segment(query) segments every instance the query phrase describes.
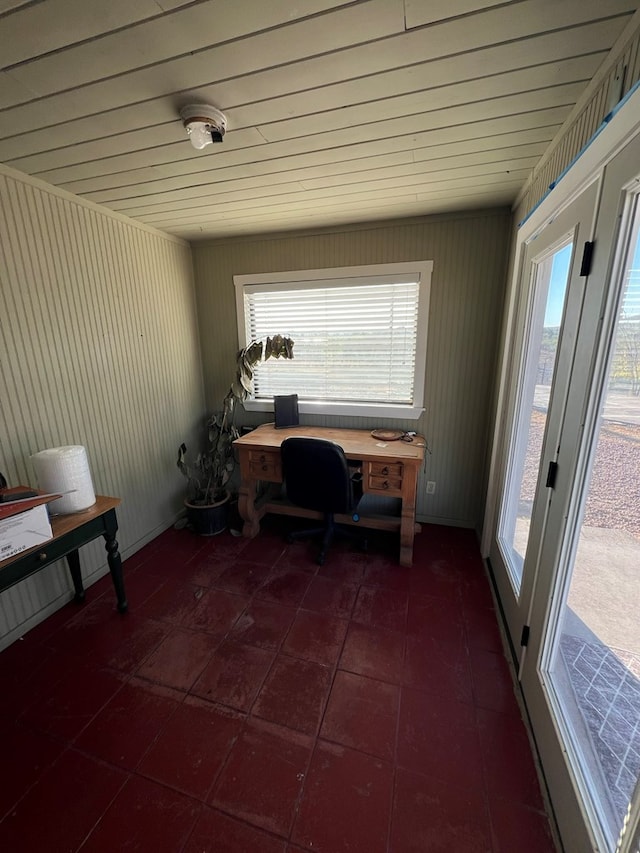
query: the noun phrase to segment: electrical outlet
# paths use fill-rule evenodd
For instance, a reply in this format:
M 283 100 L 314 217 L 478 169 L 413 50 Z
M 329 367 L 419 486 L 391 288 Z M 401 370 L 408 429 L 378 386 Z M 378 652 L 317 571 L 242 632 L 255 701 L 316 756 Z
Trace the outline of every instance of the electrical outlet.
M 436 482 L 434 481 L 428 481 L 427 484 L 426 489 L 426 493 L 429 494 L 434 494 L 436 490 Z

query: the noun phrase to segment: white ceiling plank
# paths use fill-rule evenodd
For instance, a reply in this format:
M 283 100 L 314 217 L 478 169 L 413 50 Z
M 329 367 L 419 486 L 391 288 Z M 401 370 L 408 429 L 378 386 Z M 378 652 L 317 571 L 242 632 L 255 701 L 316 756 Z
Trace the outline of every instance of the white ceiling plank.
M 206 203 L 222 185 L 234 190 L 252 187 L 275 187 L 294 180 L 299 181 L 306 189 L 321 186 L 343 185 L 347 181 L 352 184 L 366 182 L 399 174 L 423 174 L 446 168 L 462 168 L 479 164 L 503 162 L 511 158 L 527 158 L 535 164 L 546 148 L 544 141 L 525 145 L 497 148 L 490 150 L 477 150 L 477 146 L 471 153 L 463 154 L 450 153 L 446 156 L 424 158 L 415 163 L 410 152 L 406 152 L 273 174 L 247 177 L 234 180 L 225 179 L 217 183 L 152 196 L 147 204 L 132 205 L 130 200 L 111 202 L 110 207 L 132 216 L 164 211 L 174 211 Z
M 499 181 L 515 181 L 525 178 L 535 163 L 533 157 L 501 163 L 483 164 L 462 169 L 443 170 L 437 173 L 424 173 L 419 170 L 412 174 L 391 177 L 386 179 L 380 178 L 366 184 L 347 182 L 341 185 L 324 186 L 320 185 L 314 188 L 306 188 L 300 185 L 290 184 L 268 189 L 261 188 L 214 195 L 207 203 L 185 208 L 146 214 L 138 214 L 137 218 L 160 227 L 168 221 L 175 221 L 196 216 L 208 216 L 214 211 L 223 215 L 244 205 L 256 208 L 262 206 L 273 207 L 283 203 L 290 205 L 300 201 L 312 204 L 322 199 L 332 199 L 337 206 L 346 198 L 359 197 L 364 191 L 371 198 L 406 192 L 438 190 L 445 187 L 469 185 L 473 178 L 477 184 L 479 180 L 484 184 Z
M 435 111 L 454 106 L 506 96 L 511 96 L 535 90 L 545 90 L 566 83 L 572 93 L 571 98 L 579 93 L 590 78 L 582 73 L 580 60 L 576 60 L 565 67 L 565 74 L 555 65 L 526 69 L 479 80 L 433 89 L 428 89 L 382 100 L 375 100 L 349 107 L 344 105 L 336 113 L 330 110 L 294 119 L 277 121 L 268 124 L 256 123 L 261 133 L 269 143 L 321 132 L 333 132 L 335 128 L 347 128 L 357 124 L 365 124 Z
M 121 74 L 146 66 L 155 65 L 178 56 L 194 53 L 265 30 L 288 24 L 346 4 L 350 0 L 300 0 L 293 6 L 289 0 L 274 0 L 255 6 L 251 15 L 239 15 L 237 0 L 211 0 L 205 3 L 189 5 L 174 12 L 118 31 L 27 63 L 20 67 L 18 77 L 24 84 L 43 95 Z M 395 4 L 397 21 L 400 8 L 397 0 L 386 0 L 386 4 Z M 136 10 L 138 4 L 120 0 L 121 4 Z M 72 0 L 78 6 L 95 5 L 84 0 Z M 73 33 L 74 41 L 80 41 L 74 29 L 66 28 L 67 34 Z M 147 1 L 156 15 L 160 10 L 156 5 Z M 100 3 L 100 8 L 109 9 L 114 3 Z M 315 24 L 316 28 L 324 25 L 320 19 Z
M 505 44 L 479 50 L 468 56 L 446 58 L 369 75 L 354 81 L 331 83 L 313 91 L 313 102 L 308 90 L 291 94 L 291 90 L 300 86 L 311 65 L 318 70 L 319 60 L 303 61 L 287 70 L 270 69 L 251 76 L 251 92 L 253 98 L 264 96 L 264 101 L 248 107 L 234 107 L 234 97 L 239 87 L 234 80 L 218 84 L 215 101 L 225 104 L 225 108 L 246 109 L 252 121 L 251 109 L 261 109 L 263 104 L 287 106 L 290 116 L 299 114 L 319 97 L 326 103 L 355 103 L 355 97 L 351 89 L 358 86 L 361 79 L 370 78 L 380 97 L 398 94 L 404 91 L 415 91 L 418 79 L 427 78 L 430 87 L 442 86 L 530 66 L 581 62 L 582 73 L 592 74 L 606 55 L 605 51 L 593 52 L 598 45 L 613 39 L 614 33 L 610 22 L 602 27 L 590 24 L 580 35 L 580 48 L 586 55 L 575 59 L 567 57 L 566 38 L 557 33 L 545 34 L 518 44 Z M 145 129 L 179 121 L 177 109 L 171 101 L 164 98 L 58 124 L 48 122 L 46 127 L 0 139 L 0 161 L 9 162 L 16 158 L 96 139 L 108 140 L 136 129 Z M 6 130 L 15 133 L 15 127 L 9 120 L 19 118 L 12 109 L 4 116 Z M 323 61 L 330 66 L 330 56 Z M 319 79 L 326 79 L 323 71 Z
M 168 233 L 193 241 L 267 232 L 276 232 L 344 225 L 356 223 L 368 224 L 400 218 L 417 217 L 429 214 L 445 213 L 457 210 L 463 211 L 508 205 L 514 190 L 508 186 L 504 188 L 497 188 L 490 192 L 484 191 L 455 194 L 445 199 L 432 199 L 428 202 L 400 199 L 386 205 L 384 211 L 372 210 L 366 203 L 342 209 L 317 213 L 297 213 L 291 217 L 284 214 L 254 218 L 250 221 L 243 219 L 229 220 L 213 225 L 202 224 L 175 226 Z
M 533 0 L 533 2 L 517 2 L 507 6 L 503 3 L 479 3 L 472 0 L 453 0 L 446 3 L 452 15 L 461 15 L 470 27 L 487 27 L 497 32 L 502 31 L 502 16 L 514 13 L 522 18 L 523 26 L 529 25 L 535 21 L 544 21 L 548 29 L 569 27 L 580 21 L 597 19 L 636 11 L 635 6 L 628 0 L 561 0 Z M 433 23 L 434 16 L 445 3 L 441 0 L 435 3 L 422 0 L 405 0 L 406 24 L 408 29 L 425 26 Z
M 109 80 L 84 86 L 72 100 L 66 94 L 52 95 L 48 100 L 51 114 L 58 123 L 130 104 L 189 90 L 202 92 L 204 86 L 216 105 L 225 110 L 226 102 L 215 98 L 216 90 L 212 81 L 216 76 L 227 80 L 240 75 L 236 94 L 230 103 L 241 103 L 276 94 L 272 89 L 262 92 L 253 88 L 253 73 L 260 70 L 254 55 L 245 63 L 237 61 L 233 45 L 227 45 L 175 62 L 133 73 L 122 79 Z M 458 32 L 456 45 L 449 40 L 450 33 L 440 33 L 440 40 L 431 38 L 427 45 L 423 31 L 414 31 L 403 35 L 371 42 L 357 48 L 345 49 L 314 61 L 304 62 L 307 77 L 299 66 L 290 69 L 299 90 L 399 66 L 425 62 L 429 59 L 472 51 L 471 58 L 481 62 L 480 49 L 489 46 L 499 40 L 507 41 L 505 32 L 486 34 L 483 41 L 476 39 L 473 30 Z M 0 138 L 42 127 L 42 108 L 28 103 L 0 114 Z M 601 46 L 609 47 L 625 24 L 623 20 L 599 23 L 602 34 Z M 555 34 L 566 51 L 569 44 L 579 45 L 577 52 L 587 52 L 580 28 L 572 39 L 565 31 Z M 539 27 L 528 33 L 513 34 L 522 30 L 509 20 L 508 35 L 512 38 L 529 38 L 537 34 Z M 273 59 L 276 66 L 293 61 L 292 50 L 282 48 Z M 536 52 L 532 49 L 529 64 L 536 64 Z M 283 76 L 282 68 L 276 75 Z
M 305 190 L 339 188 L 336 192 L 345 192 L 345 187 L 380 186 L 380 180 L 400 186 L 431 176 L 448 177 L 477 171 L 488 174 L 500 169 L 504 171 L 527 168 L 532 169 L 541 154 L 542 145 L 517 146 L 512 149 L 501 149 L 491 152 L 478 152 L 458 157 L 443 157 L 428 161 L 381 165 L 372 162 L 369 169 L 363 168 L 337 174 L 320 175 L 312 180 L 296 181 L 298 187 Z M 194 209 L 240 197 L 242 191 L 246 197 L 260 197 L 271 194 L 275 198 L 293 184 L 286 175 L 281 180 L 279 176 L 269 176 L 272 180 L 268 183 L 253 178 L 253 183 L 243 181 L 241 186 L 236 182 L 207 187 L 206 191 L 179 198 L 166 199 L 158 204 L 128 209 L 116 204 L 112 207 L 133 216 L 156 214 L 171 217 L 179 210 Z
M 471 81 L 393 98 L 385 102 L 380 96 L 388 94 L 376 84 L 370 91 L 361 91 L 360 98 L 378 96 L 375 101 L 360 107 L 358 111 L 345 108 L 356 94 L 347 87 L 340 101 L 322 90 L 312 93 L 305 93 L 304 102 L 318 114 L 306 119 L 305 126 L 308 133 L 310 123 L 320 129 L 326 128 L 329 121 L 334 126 L 346 126 L 370 120 L 374 114 L 378 119 L 389 118 L 484 99 L 489 91 L 492 97 L 576 81 L 587 82 L 597 66 L 591 57 L 581 57 L 561 63 L 554 63 L 491 77 L 478 81 Z M 152 133 L 147 129 L 96 140 L 34 155 L 4 160 L 7 164 L 30 174 L 34 174 L 142 149 L 153 139 L 153 147 L 180 141 L 185 137 L 181 122 L 175 119 L 171 124 L 154 128 Z M 266 116 L 282 119 L 279 128 L 289 129 L 292 125 L 282 117 L 304 110 L 297 102 L 302 96 L 292 96 L 226 113 L 235 130 L 225 140 L 236 139 L 240 127 L 251 127 L 252 112 L 256 125 Z M 266 127 L 261 127 L 260 132 L 270 141 L 272 136 Z M 239 112 L 246 114 L 244 124 L 240 119 Z M 406 91 L 406 84 L 395 91 Z M 413 86 L 419 83 L 417 78 L 412 81 Z M 338 115 L 332 110 L 342 108 Z M 320 110 L 330 111 L 330 117 Z
M 330 143 L 332 147 L 351 145 L 376 139 L 386 139 L 398 135 L 412 134 L 432 129 L 472 123 L 486 119 L 497 118 L 520 113 L 564 106 L 566 115 L 581 89 L 576 83 L 547 89 L 539 92 L 528 92 L 466 105 L 450 107 L 431 112 L 388 119 L 339 129 L 331 132 Z M 93 174 L 111 174 L 148 165 L 154 165 L 174 159 L 178 161 L 198 152 L 190 151 L 187 139 L 181 142 L 97 161 L 39 173 L 39 177 L 55 184 L 78 180 Z M 281 156 L 326 148 L 329 143 L 326 133 L 316 133 L 285 140 L 279 140 L 270 145 L 273 156 Z
M 375 40 L 404 31 L 404 24 L 402 0 L 369 0 L 370 15 L 363 17 L 359 8 L 350 5 L 327 16 L 320 27 L 315 18 L 299 21 L 264 32 L 201 49 L 191 53 L 183 50 L 167 58 L 162 63 L 144 67 L 144 63 L 139 63 L 133 68 L 125 87 L 131 102 L 145 99 L 156 93 L 158 86 L 165 86 L 168 93 L 188 86 L 195 76 L 203 82 L 218 78 L 223 79 L 256 70 L 298 60 L 310 55 L 338 50 L 354 44 Z M 82 84 L 86 87 L 95 80 L 90 71 L 85 79 L 83 65 L 76 66 L 74 55 L 81 47 L 67 52 L 66 61 L 57 69 L 44 73 L 40 63 L 28 63 L 15 68 L 14 72 L 18 80 L 41 95 L 51 95 L 60 90 Z M 112 80 L 109 74 L 105 82 L 93 83 L 97 87 L 108 87 L 109 83 L 120 82 L 118 74 Z M 0 103 L 0 107 L 12 106 L 8 103 Z M 115 61 L 115 55 L 108 53 Z
M 110 0 L 106 2 L 102 0 L 58 0 L 58 2 L 40 2 L 18 10 L 2 20 L 2 51 L 0 58 L 3 67 L 26 61 L 33 57 L 62 49 L 71 44 L 98 37 L 105 33 L 131 25 L 162 14 L 162 10 L 155 0 Z M 191 0 L 183 0 L 179 5 L 185 5 Z
M 97 0 L 0 1 L 0 161 L 166 231 L 192 238 L 334 224 L 512 203 L 562 127 L 600 80 L 608 80 L 623 49 L 630 64 L 636 51 L 637 0 L 320 0 L 146 0 L 98 4 Z M 178 117 L 181 105 L 198 101 L 212 103 L 227 113 L 228 131 L 224 143 L 195 152 Z
M 464 140 L 477 138 L 481 147 L 483 138 L 502 133 L 521 132 L 537 128 L 547 129 L 553 136 L 566 114 L 566 107 L 543 110 L 535 110 L 515 115 L 483 119 L 461 126 L 447 126 L 407 135 L 367 141 L 330 150 L 321 147 L 305 151 L 295 151 L 289 143 L 227 153 L 220 152 L 183 164 L 164 165 L 99 177 L 94 177 L 68 184 L 57 183 L 70 191 L 80 193 L 102 204 L 119 198 L 143 197 L 159 191 L 158 180 L 161 175 L 163 188 L 174 189 L 197 185 L 202 181 L 215 180 L 216 171 L 227 166 L 243 166 L 257 169 L 259 174 L 271 164 L 278 169 L 286 168 L 287 161 L 293 166 L 300 166 L 359 158 L 395 151 L 411 150 L 427 146 L 448 145 Z M 259 159 L 258 154 L 264 154 L 264 160 Z
M 422 0 L 405 0 L 405 9 L 406 25 L 408 29 L 431 24 L 449 18 L 456 17 L 485 10 L 493 6 L 503 5 L 506 0 L 466 0 L 431 0 L 427 3 Z
M 528 170 L 516 170 L 507 176 L 503 173 L 483 173 L 479 175 L 467 175 L 440 181 L 434 180 L 366 190 L 349 188 L 343 193 L 338 194 L 321 190 L 310 192 L 292 192 L 283 194 L 272 200 L 267 197 L 251 198 L 220 204 L 213 205 L 210 210 L 202 210 L 181 212 L 172 218 L 172 222 L 225 219 L 237 212 L 247 216 L 258 215 L 261 209 L 276 210 L 280 207 L 290 211 L 326 207 L 338 207 L 360 201 L 383 204 L 387 199 L 394 199 L 403 193 L 417 197 L 418 192 L 427 195 L 433 192 L 447 192 L 453 188 L 465 188 L 471 186 L 487 186 L 497 184 L 521 185 L 522 180 L 527 176 Z M 140 221 L 151 223 L 157 221 L 158 217 L 150 215 L 139 217 Z

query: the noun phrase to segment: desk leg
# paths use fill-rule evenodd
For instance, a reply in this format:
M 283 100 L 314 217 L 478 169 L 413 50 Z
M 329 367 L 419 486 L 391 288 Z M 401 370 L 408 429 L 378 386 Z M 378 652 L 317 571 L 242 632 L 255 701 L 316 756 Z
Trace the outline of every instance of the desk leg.
M 400 565 L 410 567 L 413 562 L 413 546 L 415 531 L 416 497 L 417 487 L 417 470 L 407 465 L 404 470 L 400 533 L 400 554 L 399 559 Z
M 111 510 L 105 517 L 105 525 L 106 529 L 104 534 L 107 557 L 109 567 L 117 598 L 117 608 L 120 613 L 127 613 L 128 606 L 124 586 L 121 557 L 119 553 L 118 546 L 115 536 L 117 529 L 117 523 L 115 511 Z
M 79 553 L 78 549 L 67 554 L 66 558 L 73 583 L 75 592 L 74 600 L 78 603 L 84 602 L 85 598 L 85 592 L 82 580 Z
M 238 508 L 241 517 L 244 521 L 242 533 L 245 538 L 253 538 L 259 533 L 261 516 L 257 513 L 255 505 L 256 491 L 256 480 L 242 480 L 239 491 Z

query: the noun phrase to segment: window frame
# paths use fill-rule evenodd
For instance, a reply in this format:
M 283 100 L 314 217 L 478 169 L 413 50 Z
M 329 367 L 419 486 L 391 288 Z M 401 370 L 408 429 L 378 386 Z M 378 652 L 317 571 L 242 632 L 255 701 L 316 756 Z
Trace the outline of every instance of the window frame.
M 388 277 L 415 275 L 419 288 L 413 392 L 413 403 L 409 405 L 384 403 L 362 403 L 326 400 L 314 401 L 299 400 L 299 410 L 302 414 L 331 415 L 417 420 L 424 411 L 424 395 L 431 278 L 433 267 L 432 259 L 408 262 L 279 272 L 275 273 L 234 275 L 239 348 L 248 345 L 244 306 L 245 287 L 296 284 L 318 287 L 324 281 Z M 247 411 L 273 412 L 273 401 L 249 397 L 243 404 Z

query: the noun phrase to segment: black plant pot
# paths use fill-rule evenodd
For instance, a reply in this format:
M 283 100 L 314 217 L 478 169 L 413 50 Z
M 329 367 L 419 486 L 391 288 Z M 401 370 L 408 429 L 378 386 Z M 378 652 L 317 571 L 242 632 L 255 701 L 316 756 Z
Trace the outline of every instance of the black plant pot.
M 185 504 L 189 524 L 196 533 L 203 536 L 214 536 L 224 531 L 228 525 L 230 497 L 229 493 L 226 493 L 225 497 L 220 501 L 214 504 L 206 505 L 200 505 L 191 503 L 185 499 Z

